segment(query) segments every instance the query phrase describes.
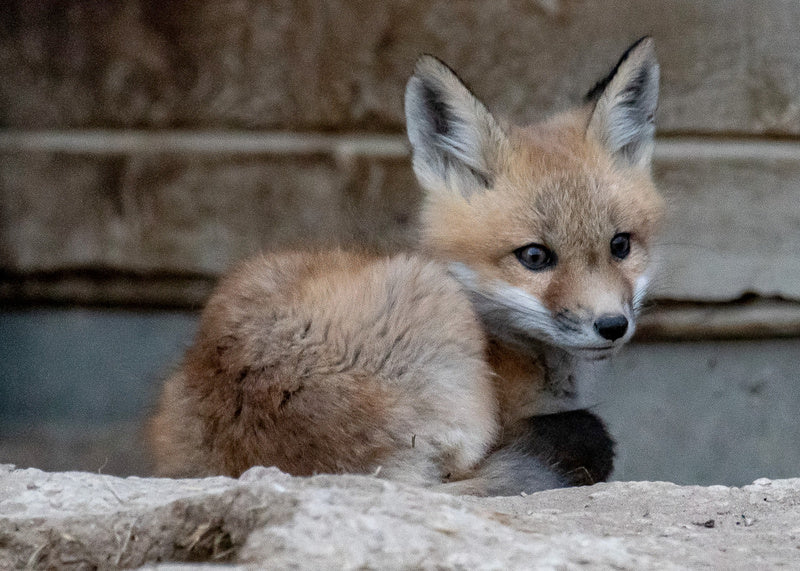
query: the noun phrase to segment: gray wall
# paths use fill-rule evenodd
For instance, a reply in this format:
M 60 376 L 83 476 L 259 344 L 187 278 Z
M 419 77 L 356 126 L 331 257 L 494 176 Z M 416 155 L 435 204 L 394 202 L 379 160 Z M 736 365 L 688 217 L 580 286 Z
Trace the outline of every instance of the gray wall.
M 633 343 L 614 360 L 610 371 L 603 372 L 595 394 L 596 409 L 607 421 L 619 447 L 615 478 L 659 480 L 688 483 L 743 485 L 759 477 L 795 477 L 800 460 L 800 431 L 796 357 L 800 352 L 800 339 L 778 340 Z M 38 309 L 0 313 L 0 460 L 54 470 L 75 469 L 120 474 L 147 474 L 151 466 L 141 443 L 141 420 L 151 408 L 160 381 L 170 370 L 193 335 L 197 315 L 189 312 Z
M 790 412 L 800 399 L 800 375 L 795 368 L 800 330 L 800 4 L 788 1 L 726 1 L 576 2 L 565 0 L 483 2 L 384 1 L 268 2 L 14 1 L 0 5 L 0 302 L 5 307 L 104 307 L 106 311 L 4 312 L 0 318 L 3 382 L 0 405 L 0 458 L 58 468 L 97 469 L 97 455 L 111 456 L 109 467 L 123 473 L 145 465 L 136 431 L 161 367 L 176 359 L 194 317 L 156 311 L 170 307 L 196 312 L 224 269 L 258 249 L 302 243 L 356 242 L 390 250 L 410 246 L 420 196 L 409 167 L 402 121 L 402 88 L 419 52 L 435 53 L 453 66 L 492 110 L 518 121 L 532 120 L 576 102 L 632 40 L 647 32 L 655 37 L 663 78 L 654 174 L 669 203 L 669 218 L 658 249 L 661 267 L 652 310 L 642 324 L 637 344 L 617 359 L 601 405 L 621 443 L 617 477 L 737 483 L 759 476 L 798 475 L 797 421 Z M 87 452 L 46 453 L 72 433 Z M 117 312 L 126 307 L 147 308 L 147 315 Z M 36 391 L 62 396 L 42 400 Z

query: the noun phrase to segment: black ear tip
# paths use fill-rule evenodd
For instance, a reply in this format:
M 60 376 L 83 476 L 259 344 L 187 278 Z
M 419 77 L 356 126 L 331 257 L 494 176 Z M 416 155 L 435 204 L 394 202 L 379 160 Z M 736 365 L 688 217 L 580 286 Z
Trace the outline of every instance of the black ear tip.
M 654 47 L 655 42 L 652 36 L 648 34 L 643 36 L 634 42 L 626 51 L 626 53 L 629 53 L 635 49 L 640 46 L 645 47 L 645 46 L 650 47 Z
M 633 54 L 640 51 L 654 53 L 655 49 L 655 41 L 651 35 L 644 35 L 634 42 L 624 51 L 619 60 L 616 67 L 617 67 L 624 62 Z
M 421 54 L 416 60 L 413 73 L 410 77 L 406 85 L 406 104 L 411 97 L 423 99 L 425 92 L 430 89 L 431 79 L 437 76 L 440 69 L 440 61 L 435 57 L 429 54 Z
M 587 93 L 583 99 L 587 102 L 591 102 L 597 100 L 608 85 L 613 79 L 621 67 L 633 54 L 641 49 L 647 53 L 646 57 L 651 57 L 655 63 L 655 42 L 651 35 L 646 35 L 641 37 L 630 45 L 623 53 L 616 64 L 610 72 L 593 86 Z
M 440 73 L 443 71 L 447 71 L 453 73 L 453 71 L 449 66 L 436 56 L 427 53 L 423 53 L 417 58 L 414 69 L 414 75 L 423 76 L 435 73 Z

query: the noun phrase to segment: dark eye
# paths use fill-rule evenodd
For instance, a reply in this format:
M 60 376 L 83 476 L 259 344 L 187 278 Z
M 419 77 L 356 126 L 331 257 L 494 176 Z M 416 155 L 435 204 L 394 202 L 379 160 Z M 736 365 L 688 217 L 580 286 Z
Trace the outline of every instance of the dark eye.
M 533 271 L 540 271 L 548 268 L 556 264 L 556 254 L 544 246 L 539 244 L 530 244 L 514 250 L 514 253 L 522 265 Z
M 610 251 L 613 256 L 621 260 L 626 258 L 630 252 L 630 233 L 617 233 L 612 239 L 610 243 Z

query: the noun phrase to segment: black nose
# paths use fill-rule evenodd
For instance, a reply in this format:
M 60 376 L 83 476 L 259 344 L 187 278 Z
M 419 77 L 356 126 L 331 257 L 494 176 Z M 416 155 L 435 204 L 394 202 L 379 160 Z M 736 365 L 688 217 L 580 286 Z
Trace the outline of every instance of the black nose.
M 614 341 L 624 336 L 628 328 L 628 319 L 623 315 L 605 315 L 598 318 L 594 323 L 594 328 L 600 336 L 610 341 Z

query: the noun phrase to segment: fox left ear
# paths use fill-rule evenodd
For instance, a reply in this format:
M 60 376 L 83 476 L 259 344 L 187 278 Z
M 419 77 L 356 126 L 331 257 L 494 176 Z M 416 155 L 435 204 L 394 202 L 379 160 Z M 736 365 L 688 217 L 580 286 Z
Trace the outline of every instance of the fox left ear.
M 629 47 L 610 74 L 602 80 L 587 94 L 586 99 L 596 103 L 586 132 L 601 142 L 610 153 L 627 165 L 648 168 L 653 155 L 655 130 L 654 117 L 658 102 L 658 90 L 660 73 L 652 38 L 644 37 Z
M 496 120 L 448 66 L 432 56 L 424 55 L 417 62 L 415 72 L 408 82 L 405 94 L 405 109 L 408 136 L 413 149 L 413 168 L 422 186 L 429 192 L 444 189 L 457 192 L 466 197 L 493 187 L 499 154 L 507 143 L 506 135 Z

